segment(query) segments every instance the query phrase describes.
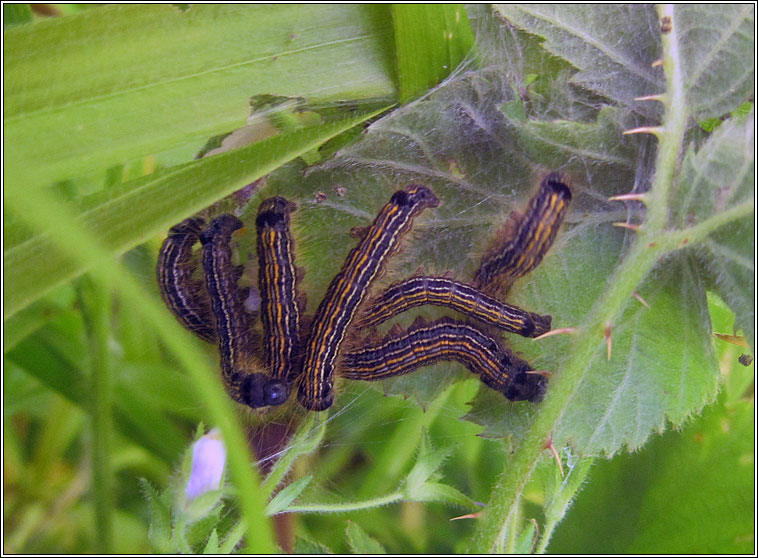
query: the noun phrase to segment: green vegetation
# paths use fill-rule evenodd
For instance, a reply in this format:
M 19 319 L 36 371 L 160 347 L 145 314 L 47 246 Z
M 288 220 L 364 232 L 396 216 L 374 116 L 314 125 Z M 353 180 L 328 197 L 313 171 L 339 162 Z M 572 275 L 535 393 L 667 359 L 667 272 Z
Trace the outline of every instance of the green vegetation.
M 519 6 L 309 5 L 61 5 L 55 17 L 41 16 L 37 6 L 4 5 L 4 244 L 3 248 L 5 553 L 272 552 L 432 553 L 470 552 L 638 553 L 753 552 L 754 466 L 754 6 Z M 395 189 L 413 181 L 428 184 L 443 202 L 421 219 L 383 281 L 409 276 L 419 267 L 469 280 L 494 231 L 524 202 L 546 170 L 563 171 L 575 192 L 571 212 L 544 263 L 515 285 L 510 302 L 553 317 L 554 327 L 576 327 L 575 334 L 534 341 L 510 335 L 504 341 L 538 369 L 554 373 L 542 403 L 509 403 L 456 365 L 440 365 L 380 384 L 338 383 L 338 402 L 329 412 L 307 415 L 295 405 L 264 415 L 236 409 L 220 385 L 216 351 L 182 330 L 159 299 L 154 272 L 158 248 L 169 227 L 190 215 L 234 210 L 251 226 L 259 201 L 277 193 L 299 204 L 292 220 L 311 313 L 352 246 L 349 229 L 366 225 Z M 216 489 L 194 498 L 186 493 L 195 441 L 216 427 L 226 450 L 226 477 Z M 441 311 L 425 308 L 397 318 L 401 325 Z M 252 226 L 237 250 L 243 262 L 254 242 Z M 607 201 L 630 192 L 645 194 L 641 201 Z M 278 439 L 283 448 L 263 450 L 264 439 Z M 242 281 L 253 284 L 257 273 L 249 265 Z M 672 31 L 661 33 L 661 19 L 670 18 Z

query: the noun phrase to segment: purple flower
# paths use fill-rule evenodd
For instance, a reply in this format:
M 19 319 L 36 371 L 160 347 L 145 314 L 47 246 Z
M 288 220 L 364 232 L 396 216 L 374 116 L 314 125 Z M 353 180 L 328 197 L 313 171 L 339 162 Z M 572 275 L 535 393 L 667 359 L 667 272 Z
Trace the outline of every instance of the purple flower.
M 219 490 L 224 471 L 226 456 L 226 451 L 219 437 L 218 428 L 213 430 L 195 442 L 193 448 L 191 476 L 187 485 L 185 495 L 188 502 L 208 492 Z

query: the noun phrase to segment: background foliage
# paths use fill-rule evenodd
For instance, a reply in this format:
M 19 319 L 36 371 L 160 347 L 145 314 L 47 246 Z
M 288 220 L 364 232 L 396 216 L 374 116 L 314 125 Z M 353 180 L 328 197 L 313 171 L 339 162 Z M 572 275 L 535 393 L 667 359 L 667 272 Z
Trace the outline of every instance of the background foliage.
M 434 6 L 109 6 L 86 9 L 61 5 L 58 17 L 43 18 L 24 5 L 4 5 L 4 516 L 6 552 L 141 552 L 273 550 L 355 552 L 751 552 L 754 548 L 754 401 L 753 366 L 737 362 L 754 351 L 754 6 Z M 326 416 L 240 414 L 227 400 L 217 377 L 215 352 L 184 333 L 162 306 L 154 280 L 155 255 L 166 229 L 188 215 L 234 210 L 249 222 L 260 200 L 277 193 L 298 201 L 295 223 L 299 264 L 307 269 L 304 287 L 312 310 L 352 245 L 346 231 L 368 223 L 398 185 L 423 180 L 444 202 L 421 220 L 384 282 L 424 269 L 469 279 L 494 231 L 529 195 L 545 170 L 561 170 L 572 180 L 573 206 L 555 246 L 541 266 L 513 289 L 513 303 L 553 316 L 555 327 L 576 326 L 576 335 L 535 341 L 508 337 L 507 342 L 538 368 L 554 371 L 547 399 L 539 405 L 509 403 L 456 366 L 439 366 L 378 386 L 342 383 L 336 408 Z M 191 440 L 204 432 L 200 423 L 219 427 L 228 450 L 229 482 L 200 502 L 183 501 Z M 300 424 L 280 459 L 259 463 L 264 478 L 251 468 L 245 434 Z M 629 191 L 646 194 L 641 203 L 607 201 Z M 561 456 L 561 469 L 545 448 L 549 438 Z M 609 358 L 603 333 L 610 324 L 614 344 Z M 287 510 L 294 512 L 271 527 L 267 517 Z M 417 314 L 440 315 L 427 309 L 397 319 L 406 325 Z M 731 335 L 738 345 L 713 337 L 713 332 Z M 616 222 L 641 225 L 638 231 L 612 226 Z M 660 32 L 667 16 L 674 30 Z

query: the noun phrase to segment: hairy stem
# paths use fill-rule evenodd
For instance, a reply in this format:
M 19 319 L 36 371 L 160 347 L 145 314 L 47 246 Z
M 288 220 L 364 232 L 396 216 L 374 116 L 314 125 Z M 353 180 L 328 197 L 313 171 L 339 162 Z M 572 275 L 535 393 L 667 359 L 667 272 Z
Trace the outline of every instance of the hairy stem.
M 395 503 L 403 500 L 403 493 L 398 491 L 382 497 L 351 503 L 325 504 L 305 504 L 289 506 L 285 511 L 288 512 L 325 513 L 334 513 L 347 512 L 372 508 Z
M 507 519 L 513 515 L 524 488 L 536 466 L 554 429 L 562 417 L 569 402 L 595 359 L 604 357 L 604 333 L 606 326 L 611 325 L 624 309 L 632 294 L 664 253 L 678 247 L 658 241 L 664 238 L 669 210 L 669 195 L 677 167 L 688 116 L 685 101 L 679 47 L 676 37 L 677 30 L 672 6 L 664 6 L 660 10 L 662 16 L 672 17 L 673 31 L 663 37 L 663 56 L 667 87 L 665 106 L 664 124 L 660 133 L 655 175 L 649 195 L 647 218 L 631 251 L 617 268 L 609 283 L 609 288 L 589 312 L 580 326 L 561 371 L 555 377 L 531 429 L 499 478 L 487 507 L 480 518 L 470 548 L 472 552 L 487 553 L 494 550 L 507 525 Z

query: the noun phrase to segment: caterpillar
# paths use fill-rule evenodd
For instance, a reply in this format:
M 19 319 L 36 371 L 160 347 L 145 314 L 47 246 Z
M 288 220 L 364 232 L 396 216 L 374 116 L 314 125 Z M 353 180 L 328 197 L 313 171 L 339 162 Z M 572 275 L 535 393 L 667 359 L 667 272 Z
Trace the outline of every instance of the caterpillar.
M 302 379 L 299 386 L 298 399 L 305 408 L 318 411 L 327 409 L 333 402 L 333 378 L 335 363 L 348 328 L 352 321 L 359 306 L 363 301 L 373 280 L 380 274 L 388 257 L 397 250 L 401 238 L 409 229 L 414 218 L 426 208 L 438 206 L 439 201 L 431 190 L 424 186 L 413 185 L 394 193 L 389 203 L 385 205 L 356 247 L 351 251 L 337 276 L 332 281 L 314 316 L 305 350 Z
M 171 228 L 167 237 L 160 249 L 157 268 L 157 277 L 160 293 L 167 306 L 183 326 L 205 341 L 216 342 L 216 332 L 211 313 L 211 303 L 202 281 L 191 279 L 198 264 L 193 257 L 193 247 L 199 240 L 205 221 L 198 217 L 187 219 Z
M 387 336 L 379 344 L 345 353 L 342 362 L 342 377 L 353 380 L 374 381 L 410 373 L 419 368 L 441 361 L 457 361 L 477 375 L 484 384 L 501 393 L 510 400 L 538 402 L 543 398 L 546 387 L 546 379 L 540 375 L 527 373 L 532 369 L 527 363 L 514 355 L 496 340 L 473 326 L 445 317 L 430 323 L 418 319 L 408 330 Z
M 549 331 L 551 326 L 551 316 L 544 316 L 526 311 L 490 296 L 465 283 L 446 278 L 422 276 L 417 276 L 391 285 L 378 296 L 369 302 L 358 324 L 359 327 L 369 327 L 377 325 L 410 308 L 425 305 L 445 306 L 497 328 L 516 333 L 526 337 L 536 337 Z
M 560 174 L 555 172 L 549 174 L 542 182 L 536 195 L 530 199 L 525 214 L 509 224 L 513 230 L 506 234 L 505 239 L 484 255 L 479 267 L 474 276 L 474 287 L 492 292 L 506 293 L 515 280 L 529 272 L 539 264 L 552 245 L 572 197 L 571 192 Z
M 300 321 L 301 311 L 298 302 L 297 284 L 298 270 L 294 264 L 293 243 L 290 233 L 290 221 L 289 214 L 297 208 L 295 204 L 277 196 L 266 200 L 260 204 L 256 221 L 257 235 L 257 250 L 259 261 L 259 286 L 261 297 L 261 317 L 263 328 L 263 360 L 273 379 L 292 382 L 298 374 L 297 359 L 299 348 Z
M 232 265 L 230 242 L 232 233 L 243 226 L 240 220 L 230 214 L 223 214 L 212 221 L 208 228 L 201 233 L 200 238 L 203 248 L 202 259 L 208 293 L 212 301 L 212 308 L 215 319 L 219 348 L 222 374 L 229 394 L 236 401 L 255 408 L 270 405 L 279 405 L 285 402 L 289 395 L 289 386 L 284 382 L 271 379 L 255 351 L 260 344 L 253 332 L 251 318 L 244 308 L 245 292 L 236 287 L 243 268 Z

